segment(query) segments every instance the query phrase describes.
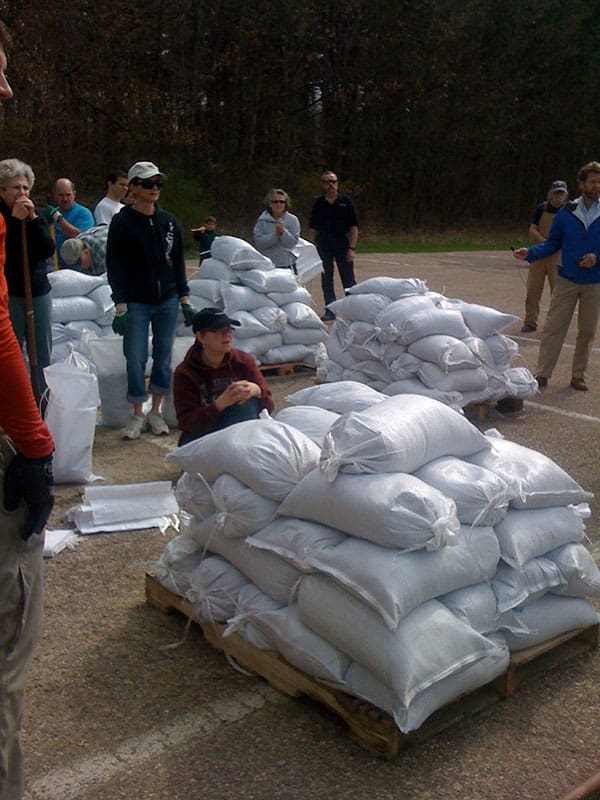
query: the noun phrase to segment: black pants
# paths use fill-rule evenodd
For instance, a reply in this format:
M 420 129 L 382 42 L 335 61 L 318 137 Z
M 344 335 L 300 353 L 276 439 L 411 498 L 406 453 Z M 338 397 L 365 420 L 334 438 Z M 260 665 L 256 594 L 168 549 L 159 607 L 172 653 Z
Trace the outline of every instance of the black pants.
M 354 273 L 354 266 L 353 262 L 347 259 L 348 251 L 348 243 L 344 236 L 344 242 L 328 243 L 320 243 L 316 246 L 323 264 L 324 271 L 321 277 L 324 300 L 325 307 L 336 299 L 334 285 L 334 259 L 337 264 L 338 270 L 342 284 L 345 290 L 349 289 L 356 284 Z

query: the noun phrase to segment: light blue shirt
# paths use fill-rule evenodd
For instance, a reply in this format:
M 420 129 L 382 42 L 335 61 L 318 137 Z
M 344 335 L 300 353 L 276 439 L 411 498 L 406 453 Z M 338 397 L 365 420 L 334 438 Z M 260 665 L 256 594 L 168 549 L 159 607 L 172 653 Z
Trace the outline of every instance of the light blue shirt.
M 600 215 L 600 200 L 595 201 L 588 209 L 586 207 L 581 196 L 574 201 L 577 202 L 577 209 L 573 212 L 583 223 L 587 230 L 591 225 Z

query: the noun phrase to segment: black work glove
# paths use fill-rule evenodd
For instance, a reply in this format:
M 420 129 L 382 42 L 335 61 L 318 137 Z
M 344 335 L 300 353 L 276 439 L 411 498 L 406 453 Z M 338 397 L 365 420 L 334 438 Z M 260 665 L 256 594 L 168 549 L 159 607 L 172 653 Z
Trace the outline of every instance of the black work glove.
M 4 504 L 7 511 L 15 511 L 22 500 L 26 503 L 28 510 L 22 536 L 25 541 L 32 535 L 41 533 L 44 529 L 53 507 L 54 499 L 54 485 L 52 455 L 38 459 L 29 459 L 18 453 L 6 470 L 4 482 Z

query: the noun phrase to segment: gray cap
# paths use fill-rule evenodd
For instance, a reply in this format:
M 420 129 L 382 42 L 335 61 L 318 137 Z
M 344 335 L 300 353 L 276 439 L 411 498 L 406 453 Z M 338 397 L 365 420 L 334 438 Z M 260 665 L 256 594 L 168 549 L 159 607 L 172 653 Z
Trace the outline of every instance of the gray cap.
M 146 179 L 158 176 L 163 179 L 166 179 L 166 175 L 160 171 L 158 167 L 153 162 L 137 162 L 128 170 L 128 180 L 129 184 L 134 178 Z
M 75 238 L 65 240 L 60 249 L 60 253 L 63 260 L 69 266 L 76 264 L 80 259 L 83 251 L 85 247 L 85 243 L 81 239 Z
M 561 191 L 568 193 L 568 187 L 565 181 L 560 180 L 556 180 L 552 182 L 549 190 L 550 192 Z

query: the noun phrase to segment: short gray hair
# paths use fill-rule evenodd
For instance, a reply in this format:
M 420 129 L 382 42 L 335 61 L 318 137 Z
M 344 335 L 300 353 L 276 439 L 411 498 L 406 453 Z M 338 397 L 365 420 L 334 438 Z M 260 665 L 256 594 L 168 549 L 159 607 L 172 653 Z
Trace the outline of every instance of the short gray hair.
M 29 189 L 32 190 L 35 180 L 35 176 L 31 166 L 20 160 L 14 158 L 0 160 L 0 188 L 6 188 L 11 180 L 20 177 L 25 177 L 29 184 Z

